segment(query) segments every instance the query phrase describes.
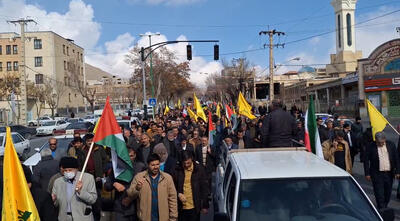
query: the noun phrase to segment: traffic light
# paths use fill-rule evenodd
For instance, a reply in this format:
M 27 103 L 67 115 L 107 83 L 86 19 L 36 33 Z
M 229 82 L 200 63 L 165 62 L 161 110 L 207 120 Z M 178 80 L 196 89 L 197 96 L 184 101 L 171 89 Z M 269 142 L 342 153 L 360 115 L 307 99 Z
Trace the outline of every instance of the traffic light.
M 144 49 L 145 48 L 141 47 L 141 52 L 140 50 L 141 56 L 141 60 L 144 61 L 145 59 L 144 53 Z
M 214 60 L 219 60 L 219 45 L 215 44 L 217 45 L 214 45 Z
M 192 49 L 191 45 L 187 45 L 187 60 L 192 60 Z

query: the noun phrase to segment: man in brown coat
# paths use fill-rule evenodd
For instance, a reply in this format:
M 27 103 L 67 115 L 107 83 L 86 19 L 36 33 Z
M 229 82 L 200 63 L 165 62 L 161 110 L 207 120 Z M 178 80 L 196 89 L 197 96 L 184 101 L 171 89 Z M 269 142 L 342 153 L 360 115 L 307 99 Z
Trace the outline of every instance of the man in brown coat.
M 341 130 L 335 130 L 334 133 L 334 138 L 332 139 L 326 140 L 326 141 L 322 143 L 323 154 L 325 159 L 326 160 L 339 167 L 351 174 L 352 172 L 352 164 L 350 151 L 348 143 L 344 140 L 344 132 Z
M 147 161 L 148 165 L 148 170 L 137 174 L 134 178 L 127 192 L 128 196 L 128 200 L 132 200 L 137 199 L 137 214 L 140 221 L 176 221 L 178 217 L 177 206 L 177 194 L 172 177 L 168 174 L 160 171 L 160 157 L 154 153 L 149 156 Z

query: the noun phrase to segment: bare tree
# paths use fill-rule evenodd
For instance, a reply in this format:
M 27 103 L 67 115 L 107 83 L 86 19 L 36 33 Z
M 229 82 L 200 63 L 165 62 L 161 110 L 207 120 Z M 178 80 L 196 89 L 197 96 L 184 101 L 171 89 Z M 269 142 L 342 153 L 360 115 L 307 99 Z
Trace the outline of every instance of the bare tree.
M 15 105 L 13 105 L 12 100 L 16 98 L 18 94 L 19 96 L 20 94 L 20 83 L 19 79 L 16 74 L 6 73 L 0 80 L 0 92 L 2 97 L 5 97 L 5 99 L 8 103 L 13 114 L 13 116 L 17 116 L 17 121 L 19 124 L 20 116 L 20 105 L 17 105 L 18 111 L 14 109 Z
M 54 118 L 55 112 L 57 109 L 59 105 L 60 98 L 62 97 L 66 90 L 65 82 L 56 81 L 56 80 L 48 78 L 44 80 L 44 89 L 47 93 L 45 95 L 45 100 L 51 110 L 52 114 L 53 119 Z
M 28 99 L 33 100 L 36 108 L 37 118 L 40 117 L 41 113 L 41 111 L 45 108 L 46 100 L 46 94 L 52 93 L 52 91 L 50 87 L 44 87 L 46 86 L 40 84 L 36 84 L 30 81 L 28 81 L 27 84 L 27 93 Z

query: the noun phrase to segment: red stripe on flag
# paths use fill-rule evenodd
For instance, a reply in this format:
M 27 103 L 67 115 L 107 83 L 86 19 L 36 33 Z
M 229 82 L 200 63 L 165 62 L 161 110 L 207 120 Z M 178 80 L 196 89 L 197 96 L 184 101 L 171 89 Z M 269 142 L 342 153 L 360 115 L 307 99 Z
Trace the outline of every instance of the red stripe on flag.
M 93 142 L 97 142 L 104 139 L 106 137 L 110 135 L 122 133 L 119 125 L 117 122 L 111 106 L 109 102 L 109 97 L 107 97 L 105 106 L 102 113 L 98 127 L 93 139 Z

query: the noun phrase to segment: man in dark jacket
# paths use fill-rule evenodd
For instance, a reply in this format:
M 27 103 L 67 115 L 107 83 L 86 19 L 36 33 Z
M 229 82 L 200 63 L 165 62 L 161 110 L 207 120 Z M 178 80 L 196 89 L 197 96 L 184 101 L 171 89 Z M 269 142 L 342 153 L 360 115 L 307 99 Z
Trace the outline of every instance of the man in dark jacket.
M 154 153 L 156 153 L 160 158 L 160 171 L 170 174 L 172 177 L 175 172 L 177 161 L 175 158 L 171 157 L 167 151 L 167 150 L 163 143 L 160 143 L 154 146 L 153 154 Z
M 208 212 L 209 205 L 208 198 L 209 191 L 206 179 L 206 175 L 204 170 L 202 166 L 196 162 L 193 161 L 193 157 L 192 152 L 188 151 L 182 151 L 182 165 L 178 167 L 176 173 L 174 177 L 175 184 L 178 195 L 179 221 L 196 221 L 200 220 L 200 212 L 204 214 Z
M 41 185 L 39 186 L 45 190 L 46 190 L 49 184 L 49 181 L 51 177 L 59 172 L 59 161 L 53 159 L 51 150 L 47 148 L 48 149 L 44 149 L 40 152 L 41 156 L 41 160 L 33 169 L 33 175 L 32 179 L 38 184 Z
M 195 150 L 195 160 L 205 167 L 205 169 L 208 181 L 208 184 L 211 188 L 211 183 L 212 173 L 215 171 L 216 167 L 216 150 L 211 147 L 208 142 L 208 137 L 204 135 L 204 136 L 201 137 L 201 143 Z
M 178 162 L 182 162 L 182 152 L 186 150 L 187 151 L 191 151 L 194 157 L 195 153 L 193 145 L 188 142 L 186 137 L 182 137 L 182 140 L 180 145 L 179 146 L 177 151 L 178 155 Z
M 378 209 L 388 208 L 387 207 L 390 200 L 391 196 L 393 181 L 393 177 L 399 178 L 399 164 L 398 155 L 395 144 L 387 140 L 383 132 L 379 132 L 375 134 L 375 143 L 371 143 L 366 150 L 364 164 L 364 169 L 366 178 L 368 181 L 372 181 L 373 187 Z
M 164 145 L 167 149 L 168 154 L 172 157 L 175 158 L 177 157 L 177 147 L 176 143 L 177 143 L 175 135 L 175 132 L 173 130 L 169 130 L 167 133 L 167 135 L 164 139 L 163 142 Z
M 351 156 L 352 165 L 354 165 L 354 159 L 357 154 L 358 154 L 359 150 L 359 144 L 356 135 L 351 131 L 351 127 L 349 124 L 345 123 L 343 127 L 343 131 L 345 135 L 344 139 L 346 140 L 349 145 Z
M 292 140 L 296 134 L 296 122 L 294 118 L 290 114 L 290 113 L 283 110 L 281 102 L 277 100 L 272 100 L 272 109 L 271 113 L 266 116 L 263 123 L 262 134 L 262 142 L 264 147 L 292 147 Z
M 130 187 L 130 182 L 126 182 L 119 180 L 115 179 L 113 171 L 107 178 L 104 186 L 105 190 L 110 191 L 115 190 L 115 196 L 113 204 L 113 209 L 115 216 L 115 220 L 122 221 L 133 221 L 137 220 L 136 215 L 136 207 L 135 202 L 131 202 L 127 200 L 124 200 L 127 196 L 126 190 Z M 146 168 L 145 164 L 141 162 L 136 160 L 136 153 L 134 149 L 128 149 L 130 158 L 133 166 L 133 177 L 138 173 L 144 171 Z

